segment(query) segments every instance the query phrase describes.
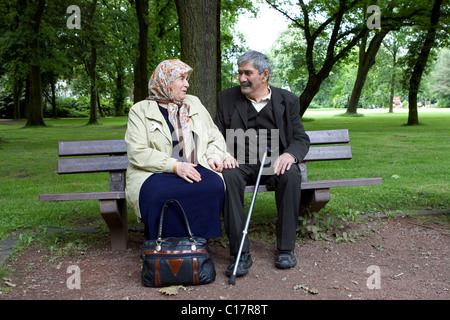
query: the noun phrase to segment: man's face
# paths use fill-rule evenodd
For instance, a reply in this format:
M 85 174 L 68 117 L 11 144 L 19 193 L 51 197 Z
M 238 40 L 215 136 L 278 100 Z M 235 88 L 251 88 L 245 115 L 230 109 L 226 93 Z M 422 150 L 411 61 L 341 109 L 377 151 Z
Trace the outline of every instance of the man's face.
M 260 74 L 259 74 L 258 70 L 254 67 L 252 61 L 247 62 L 238 68 L 239 76 L 239 80 L 241 88 L 242 93 L 248 97 L 255 100 L 261 92 L 267 88 L 267 80 L 268 72 L 267 70 Z

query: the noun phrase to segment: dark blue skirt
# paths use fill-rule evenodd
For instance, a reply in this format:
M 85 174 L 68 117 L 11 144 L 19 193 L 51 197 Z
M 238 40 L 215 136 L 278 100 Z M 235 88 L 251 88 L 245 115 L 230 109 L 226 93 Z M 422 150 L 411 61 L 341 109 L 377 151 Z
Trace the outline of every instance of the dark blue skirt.
M 189 183 L 174 174 L 164 173 L 158 173 L 154 174 L 147 179 L 141 187 L 139 199 L 141 218 L 145 226 L 145 236 L 147 240 L 157 238 L 160 217 L 163 206 L 168 199 L 175 199 L 180 203 L 184 210 L 188 219 L 191 230 L 194 236 L 210 239 L 221 237 L 222 233 L 220 218 L 225 195 L 224 184 L 220 176 L 213 172 L 199 165 L 196 168 L 201 175 L 201 181 L 197 183 Z M 181 213 L 178 207 L 175 203 L 171 203 L 166 210 L 163 229 L 163 237 L 182 237 L 188 235 Z

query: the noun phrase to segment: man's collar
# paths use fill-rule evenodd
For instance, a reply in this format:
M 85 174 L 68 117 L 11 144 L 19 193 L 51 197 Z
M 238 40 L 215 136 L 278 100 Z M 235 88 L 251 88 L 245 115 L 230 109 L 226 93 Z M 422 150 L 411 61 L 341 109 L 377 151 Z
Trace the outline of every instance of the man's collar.
M 246 96 L 246 98 L 252 102 L 254 104 L 260 103 L 262 102 L 269 101 L 271 98 L 272 91 L 270 87 L 270 85 L 268 85 L 268 87 L 269 93 L 265 96 L 258 102 Z

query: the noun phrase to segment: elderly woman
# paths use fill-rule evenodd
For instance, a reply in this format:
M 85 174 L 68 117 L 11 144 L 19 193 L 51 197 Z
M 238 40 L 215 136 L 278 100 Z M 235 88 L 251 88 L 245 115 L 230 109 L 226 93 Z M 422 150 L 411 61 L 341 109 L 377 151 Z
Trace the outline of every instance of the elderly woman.
M 179 59 L 162 61 L 155 70 L 149 82 L 150 95 L 146 100 L 136 103 L 130 110 L 125 140 L 130 163 L 127 172 L 126 190 L 127 200 L 145 226 L 145 239 L 156 239 L 162 207 L 167 200 L 174 199 L 179 201 L 186 213 L 192 232 L 196 236 L 210 239 L 222 236 L 220 216 L 225 195 L 224 184 L 221 174 L 223 161 L 226 156 L 226 146 L 224 138 L 214 123 L 209 113 L 197 97 L 187 94 L 189 76 L 193 69 Z M 164 236 L 180 237 L 188 235 L 178 207 L 170 205 L 164 221 Z

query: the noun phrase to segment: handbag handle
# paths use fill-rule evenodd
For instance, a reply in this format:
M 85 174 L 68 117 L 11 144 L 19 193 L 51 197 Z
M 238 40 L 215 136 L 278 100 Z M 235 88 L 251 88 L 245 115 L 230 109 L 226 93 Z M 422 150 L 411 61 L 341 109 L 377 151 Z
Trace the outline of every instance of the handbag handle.
M 165 214 L 168 207 L 172 202 L 176 203 L 180 209 L 184 219 L 185 225 L 187 229 L 187 230 L 193 250 L 195 250 L 195 242 L 193 238 L 194 237 L 191 231 L 189 223 L 186 215 L 184 210 L 181 205 L 178 201 L 174 199 L 169 199 L 164 205 L 161 212 L 160 221 L 159 225 L 157 241 L 156 240 L 157 245 L 160 245 L 162 238 L 163 223 Z M 159 251 L 158 248 L 157 251 Z

